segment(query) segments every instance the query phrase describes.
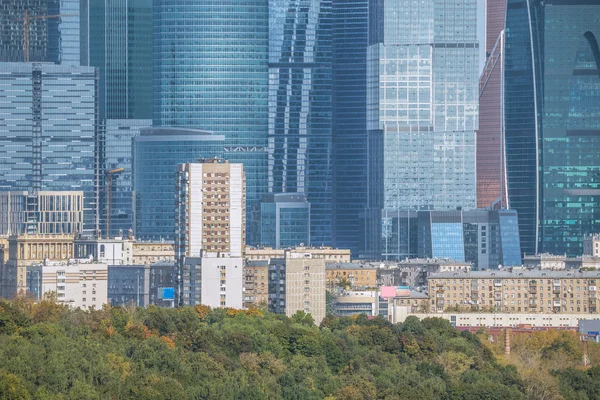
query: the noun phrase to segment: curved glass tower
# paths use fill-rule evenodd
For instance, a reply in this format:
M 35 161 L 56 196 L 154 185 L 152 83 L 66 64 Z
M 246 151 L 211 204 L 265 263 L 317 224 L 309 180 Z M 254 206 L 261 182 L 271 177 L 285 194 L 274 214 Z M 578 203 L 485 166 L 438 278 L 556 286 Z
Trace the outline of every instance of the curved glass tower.
M 247 181 L 248 242 L 252 245 L 256 240 L 258 225 L 253 217 L 262 193 L 267 193 L 268 72 L 268 0 L 233 0 L 225 3 L 219 0 L 155 0 L 153 10 L 154 37 L 153 41 L 154 71 L 154 98 L 153 117 L 154 125 L 205 129 L 225 136 L 225 148 L 224 157 L 232 162 L 243 163 Z
M 600 93 L 600 51 L 598 45 L 600 34 L 600 3 L 588 1 L 556 0 L 509 0 L 507 6 L 504 93 L 506 156 L 509 207 L 518 211 L 523 253 L 530 254 L 544 252 L 574 256 L 582 254 L 583 235 L 600 231 L 600 105 L 597 100 Z
M 270 0 L 269 12 L 269 193 L 303 193 L 310 203 L 310 243 L 314 245 L 331 245 L 331 48 L 331 0 Z

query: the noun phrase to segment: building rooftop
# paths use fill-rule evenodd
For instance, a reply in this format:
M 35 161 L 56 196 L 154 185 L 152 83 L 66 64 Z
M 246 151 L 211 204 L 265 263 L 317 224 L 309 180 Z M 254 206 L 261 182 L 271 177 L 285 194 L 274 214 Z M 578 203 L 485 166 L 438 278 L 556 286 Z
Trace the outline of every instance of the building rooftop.
M 249 267 L 268 267 L 269 263 L 268 260 L 251 260 L 246 262 L 246 266 Z
M 343 269 L 377 269 L 377 267 L 373 265 L 367 263 L 367 264 L 358 263 L 354 262 L 328 262 L 330 263 L 326 263 L 326 269 L 328 270 Z
M 158 262 L 150 264 L 151 267 L 174 267 L 175 265 L 175 261 L 158 261 Z
M 416 264 L 428 264 L 449 265 L 453 265 L 470 266 L 472 263 L 462 261 L 458 261 L 453 259 L 447 258 L 416 258 L 412 259 L 408 259 L 397 262 L 400 265 L 410 264 L 408 265 Z
M 592 278 L 596 278 L 600 279 L 600 271 L 559 270 L 538 270 L 530 269 L 516 268 L 510 271 L 492 270 L 494 271 L 449 272 L 444 272 L 431 274 L 429 279 L 489 279 L 512 278 L 540 279 L 549 278 L 580 278 L 585 279 Z

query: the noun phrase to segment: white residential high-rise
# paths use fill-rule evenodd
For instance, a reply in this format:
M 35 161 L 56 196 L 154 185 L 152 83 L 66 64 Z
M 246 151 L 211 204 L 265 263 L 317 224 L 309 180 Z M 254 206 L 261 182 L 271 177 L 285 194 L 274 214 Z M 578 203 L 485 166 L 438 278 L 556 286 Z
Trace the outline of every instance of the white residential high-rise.
M 177 182 L 175 248 L 178 270 L 178 304 L 183 305 L 205 304 L 214 307 L 229 307 L 242 308 L 243 274 L 243 257 L 245 246 L 246 214 L 245 176 L 242 164 L 236 164 L 216 159 L 210 159 L 195 163 L 187 163 L 179 166 Z

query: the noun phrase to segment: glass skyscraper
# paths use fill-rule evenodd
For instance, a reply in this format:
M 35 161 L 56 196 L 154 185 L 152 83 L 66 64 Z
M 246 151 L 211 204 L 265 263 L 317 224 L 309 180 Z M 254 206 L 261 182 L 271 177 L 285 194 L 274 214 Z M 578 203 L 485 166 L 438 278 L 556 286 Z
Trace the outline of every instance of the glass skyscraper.
M 369 193 L 367 238 L 372 248 L 366 251 L 371 256 L 382 254 L 388 259 L 397 258 L 400 254 L 393 241 L 398 213 L 407 210 L 444 210 L 460 208 L 475 208 L 475 135 L 478 119 L 478 43 L 476 35 L 476 0 L 422 2 L 381 0 L 370 3 L 369 44 L 367 55 L 367 118 L 369 162 Z M 375 238 L 379 233 L 383 239 L 379 244 Z
M 171 126 L 204 129 L 226 137 L 224 157 L 232 162 L 243 163 L 246 176 L 248 242 L 256 244 L 259 226 L 256 218 L 261 195 L 267 192 L 267 149 L 269 77 L 268 72 L 268 33 L 269 23 L 268 0 L 236 0 L 225 3 L 218 0 L 197 1 L 187 0 L 153 0 L 153 16 L 154 94 L 153 121 L 155 126 Z
M 600 227 L 600 154 L 598 150 L 600 143 L 600 72 L 600 53 L 598 43 L 600 32 L 600 4 L 590 1 L 542 0 L 508 0 L 506 19 L 504 83 L 504 107 L 507 179 L 509 207 L 519 212 L 522 251 L 528 254 L 543 252 L 573 256 L 582 254 L 583 235 L 599 232 Z
M 477 207 L 486 208 L 492 206 L 496 208 L 505 208 L 507 204 L 505 182 L 503 119 L 502 112 L 502 74 L 504 51 L 504 25 L 506 9 L 506 0 L 486 0 L 486 34 L 485 49 L 487 56 L 483 71 L 480 77 L 479 92 L 479 124 L 477 134 Z
M 151 120 L 136 120 L 132 119 L 118 120 L 111 119 L 106 121 L 104 129 L 104 152 L 103 156 L 104 168 L 99 172 L 102 174 L 103 190 L 100 197 L 101 202 L 99 219 L 102 231 L 106 232 L 108 213 L 110 213 L 110 231 L 106 233 L 111 237 L 117 236 L 120 232 L 126 233 L 133 225 L 132 193 L 133 189 L 132 154 L 132 141 L 134 136 L 139 135 L 141 128 L 151 127 Z
M 48 62 L 59 64 L 80 66 L 80 33 L 79 0 L 10 0 L 2 3 L 0 15 L 0 62 L 25 62 L 24 49 L 24 23 L 25 11 L 27 10 L 30 17 L 54 15 L 64 15 L 56 18 L 31 19 L 29 30 L 29 61 Z
M 366 118 L 366 59 L 368 40 L 368 0 L 332 0 L 332 140 L 333 144 L 332 159 L 332 175 L 333 181 L 332 192 L 333 246 L 350 249 L 354 257 L 358 257 L 360 250 L 364 248 L 364 214 L 367 198 L 367 141 Z
M 94 68 L 37 63 L 0 63 L 0 190 L 65 191 L 84 191 L 84 229 L 91 233 L 96 228 L 95 221 L 97 204 L 95 182 L 97 166 L 95 162 L 97 132 L 97 75 Z
M 82 64 L 99 67 L 99 78 L 100 116 L 104 119 L 152 119 L 152 79 L 153 73 L 152 40 L 152 0 L 80 0 L 82 28 L 81 42 Z
M 269 5 L 269 185 L 269 193 L 304 193 L 310 203 L 311 243 L 315 245 L 331 245 L 331 207 L 332 201 L 331 166 L 331 0 L 270 0 Z
M 175 200 L 177 171 L 180 164 L 197 161 L 206 158 L 222 158 L 225 140 L 224 136 L 200 130 L 183 128 L 143 128 L 133 140 L 133 166 L 135 225 L 134 229 L 136 237 L 146 240 L 166 240 L 173 241 L 175 232 Z

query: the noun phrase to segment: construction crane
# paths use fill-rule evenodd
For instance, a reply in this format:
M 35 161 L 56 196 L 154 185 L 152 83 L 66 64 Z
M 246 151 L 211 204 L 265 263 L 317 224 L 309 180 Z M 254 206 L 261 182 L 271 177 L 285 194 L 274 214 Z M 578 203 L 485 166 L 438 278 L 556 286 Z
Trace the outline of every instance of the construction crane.
M 64 17 L 71 16 L 77 16 L 80 14 L 65 14 L 47 15 L 29 16 L 28 10 L 25 10 L 25 15 L 23 19 L 12 19 L 18 21 L 24 21 L 24 61 L 29 63 L 29 30 L 30 20 L 35 19 L 47 19 Z
M 123 172 L 125 168 L 117 168 L 107 171 L 106 188 L 106 237 L 109 238 L 110 232 L 111 208 L 112 194 L 112 190 L 113 176 Z

